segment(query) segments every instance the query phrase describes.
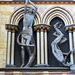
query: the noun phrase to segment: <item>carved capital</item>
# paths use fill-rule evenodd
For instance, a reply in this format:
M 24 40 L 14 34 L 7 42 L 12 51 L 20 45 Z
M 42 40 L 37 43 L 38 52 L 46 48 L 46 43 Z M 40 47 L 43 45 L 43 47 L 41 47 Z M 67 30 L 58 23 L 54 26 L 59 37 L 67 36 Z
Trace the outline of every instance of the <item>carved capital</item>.
M 66 28 L 65 31 L 68 31 L 69 29 L 70 28 Z
M 75 31 L 75 27 L 73 27 L 73 31 Z
M 48 30 L 49 32 L 50 28 L 50 25 L 43 24 L 40 24 L 32 26 L 34 27 L 34 31 L 40 30 L 41 31 L 47 31 Z
M 46 28 L 44 31 L 47 32 Z
M 64 26 L 66 27 L 66 30 L 64 31 L 68 31 L 70 32 L 73 31 L 71 32 L 75 31 L 75 24 L 71 24 L 73 25 Z
M 17 25 L 7 24 L 5 26 L 6 31 L 7 30 L 13 32 L 18 31 L 18 26 Z
M 36 31 L 39 32 L 39 29 Z

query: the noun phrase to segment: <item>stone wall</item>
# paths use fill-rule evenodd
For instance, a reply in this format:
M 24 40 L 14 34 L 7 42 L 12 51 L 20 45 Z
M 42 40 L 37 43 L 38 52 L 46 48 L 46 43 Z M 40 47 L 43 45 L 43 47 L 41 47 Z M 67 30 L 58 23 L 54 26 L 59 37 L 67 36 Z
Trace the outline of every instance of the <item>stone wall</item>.
M 0 67 L 5 67 L 6 59 L 6 51 L 7 45 L 6 47 L 7 41 L 7 31 L 5 29 L 5 24 L 8 24 L 9 23 L 9 19 L 10 15 L 9 15 L 11 11 L 12 13 L 13 8 L 9 6 L 5 5 L 1 5 L 3 6 L 0 6 Z
M 5 66 L 6 62 L 6 58 L 7 44 L 7 31 L 5 29 L 5 24 L 9 24 L 10 14 L 11 16 L 12 12 L 15 12 L 13 11 L 20 7 L 24 5 L 0 5 L 0 68 L 6 67 Z M 51 8 L 59 6 L 58 7 L 66 8 L 64 9 L 68 10 L 72 15 L 75 22 L 75 5 L 37 5 L 38 7 L 38 12 L 40 13 L 41 17 L 42 19 L 42 17 L 45 13 L 45 12 Z M 42 10 L 41 11 L 41 9 L 42 9 Z
M 14 1 L 12 0 L 0 0 L 1 1 Z

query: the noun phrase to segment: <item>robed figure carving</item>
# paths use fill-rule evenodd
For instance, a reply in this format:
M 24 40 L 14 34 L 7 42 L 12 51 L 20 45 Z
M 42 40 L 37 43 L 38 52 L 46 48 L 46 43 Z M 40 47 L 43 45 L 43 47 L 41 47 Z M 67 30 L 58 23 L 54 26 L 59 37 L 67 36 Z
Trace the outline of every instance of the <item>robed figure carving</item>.
M 34 50 L 32 54 L 31 51 L 31 47 L 30 49 L 31 46 L 35 47 L 35 45 L 36 44 L 30 44 L 31 39 L 32 41 L 33 32 L 32 27 L 34 18 L 37 11 L 37 6 L 30 1 L 31 0 L 26 0 L 25 5 L 24 13 L 23 24 L 23 28 L 22 32 L 18 35 L 17 40 L 18 44 L 21 45 L 21 53 L 22 59 L 22 63 L 21 67 L 27 67 L 31 66 L 32 63 L 34 59 L 35 55 L 36 52 L 34 51 L 36 51 L 34 47 Z M 25 47 L 29 55 L 29 60 L 27 64 L 26 65 L 24 64 L 25 60 L 24 61 L 25 57 Z M 36 9 L 29 8 L 28 10 L 27 8 L 27 4 L 29 3 Z M 19 38 L 21 35 L 21 43 L 19 42 Z

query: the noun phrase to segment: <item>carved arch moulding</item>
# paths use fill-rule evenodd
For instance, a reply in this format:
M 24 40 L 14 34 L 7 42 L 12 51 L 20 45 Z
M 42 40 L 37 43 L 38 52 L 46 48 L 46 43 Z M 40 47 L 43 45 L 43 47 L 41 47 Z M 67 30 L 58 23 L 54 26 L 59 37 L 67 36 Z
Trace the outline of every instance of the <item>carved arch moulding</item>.
M 47 12 L 46 11 L 41 19 L 41 16 L 39 12 L 38 11 L 34 20 L 34 25 L 39 24 L 42 22 L 43 23 L 49 24 L 49 23 L 53 18 L 58 17 L 62 19 L 64 21 L 65 25 L 69 25 L 74 23 L 74 18 L 69 10 L 66 9 L 61 7 L 55 7 L 48 9 Z M 24 6 L 20 7 L 13 12 L 10 16 L 10 18 L 9 23 L 14 25 L 18 25 L 19 21 L 23 18 L 24 12 Z M 28 8 L 30 8 L 29 6 Z M 31 6 L 31 8 L 32 8 L 32 7 Z
M 14 25 L 18 25 L 19 21 L 23 18 L 24 12 L 24 6 L 20 7 L 13 12 L 10 16 L 10 20 L 9 23 Z M 41 20 L 39 12 L 37 12 L 34 20 L 34 24 L 37 24 L 41 22 Z M 30 7 L 26 8 L 29 9 Z M 32 8 L 33 7 L 31 7 L 31 8 Z
M 70 11 L 62 7 L 55 7 L 51 8 L 48 10 L 47 11 L 44 15 L 42 21 L 44 23 L 45 23 L 49 24 L 52 19 L 56 17 L 58 17 L 62 19 L 64 21 L 65 25 L 69 25 L 74 23 L 74 19 Z

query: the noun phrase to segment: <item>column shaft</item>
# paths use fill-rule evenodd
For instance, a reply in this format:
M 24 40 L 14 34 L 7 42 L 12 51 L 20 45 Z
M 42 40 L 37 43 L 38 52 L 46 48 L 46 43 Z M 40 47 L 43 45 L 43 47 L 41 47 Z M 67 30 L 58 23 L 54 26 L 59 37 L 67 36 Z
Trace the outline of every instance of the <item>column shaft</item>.
M 42 29 L 41 34 L 41 64 L 44 64 L 44 31 Z
M 48 59 L 47 48 L 47 32 L 46 29 L 44 34 L 45 36 L 45 64 L 48 64 Z
M 14 65 L 14 44 L 15 38 L 15 34 L 16 33 L 12 32 L 12 41 L 11 52 L 11 65 Z
M 73 33 L 73 38 L 74 48 L 75 50 L 75 30 Z
M 73 36 L 73 40 L 74 50 L 75 48 L 75 31 L 74 29 Z M 74 61 L 74 65 L 75 63 L 75 58 L 73 59 Z M 75 56 L 75 51 L 74 53 L 74 58 Z
M 38 29 L 37 31 L 37 64 L 40 64 L 40 57 L 41 59 L 40 54 L 40 33 Z
M 8 47 L 7 54 L 7 63 L 9 66 L 10 62 L 10 56 L 11 44 L 11 32 L 9 30 L 8 34 L 8 38 L 7 47 L 8 45 L 7 49 Z
M 70 50 L 74 49 L 73 48 L 72 37 L 72 32 L 69 32 L 69 40 Z M 74 64 L 74 60 L 73 51 L 70 56 L 71 63 Z

